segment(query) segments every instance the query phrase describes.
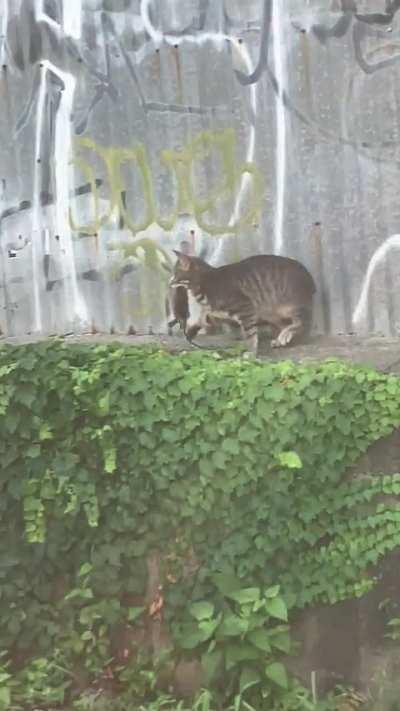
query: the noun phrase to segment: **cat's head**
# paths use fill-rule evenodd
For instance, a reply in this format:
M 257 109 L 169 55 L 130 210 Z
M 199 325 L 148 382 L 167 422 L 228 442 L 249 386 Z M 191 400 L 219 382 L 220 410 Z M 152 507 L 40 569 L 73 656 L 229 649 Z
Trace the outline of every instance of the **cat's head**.
M 180 251 L 173 250 L 178 259 L 174 269 L 174 274 L 170 281 L 170 286 L 173 287 L 183 286 L 189 289 L 194 287 L 199 284 L 201 277 L 205 272 L 213 268 L 199 257 L 192 256 Z

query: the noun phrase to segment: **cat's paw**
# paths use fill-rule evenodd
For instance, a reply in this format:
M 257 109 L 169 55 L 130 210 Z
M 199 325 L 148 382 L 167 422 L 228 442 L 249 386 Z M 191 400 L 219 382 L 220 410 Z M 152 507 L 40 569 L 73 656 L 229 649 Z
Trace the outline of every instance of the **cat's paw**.
M 247 351 L 243 353 L 243 358 L 246 360 L 253 360 L 257 358 L 257 354 L 252 351 Z
M 292 341 L 293 337 L 293 332 L 283 330 L 278 336 L 277 338 L 272 340 L 271 343 L 271 347 L 274 348 L 284 347 L 286 346 Z

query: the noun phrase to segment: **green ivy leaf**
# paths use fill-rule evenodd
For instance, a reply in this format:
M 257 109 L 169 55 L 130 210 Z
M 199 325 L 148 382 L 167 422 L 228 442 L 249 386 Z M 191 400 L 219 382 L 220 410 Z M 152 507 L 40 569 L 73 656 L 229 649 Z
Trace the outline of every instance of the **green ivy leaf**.
M 145 610 L 147 608 L 143 607 L 129 607 L 128 610 L 128 618 L 129 622 L 133 622 L 137 620 L 142 614 Z
M 261 681 L 261 677 L 258 671 L 252 668 L 248 667 L 242 670 L 240 678 L 239 686 L 241 694 L 248 689 L 255 686 Z
M 115 448 L 111 448 L 105 452 L 105 456 L 104 467 L 106 472 L 110 474 L 114 473 L 116 469 L 116 450 Z
M 225 653 L 225 660 L 226 670 L 228 671 L 244 662 L 257 661 L 260 656 L 260 652 L 247 642 L 242 642 L 238 643 L 224 645 Z
M 0 687 L 0 707 L 1 711 L 6 711 L 10 708 L 11 704 L 11 692 L 9 687 L 3 686 L 4 687 Z
M 269 636 L 270 641 L 272 646 L 287 654 L 291 651 L 291 642 L 289 633 L 285 632 L 281 632 L 281 633 Z
M 199 602 L 193 603 L 190 607 L 190 612 L 193 617 L 199 621 L 204 620 L 208 620 L 213 616 L 215 608 L 213 604 L 203 601 L 205 602 Z
M 240 604 L 245 604 L 249 603 L 256 602 L 260 599 L 260 588 L 246 588 L 234 592 L 228 593 L 226 596 L 234 600 Z
M 220 638 L 234 636 L 239 636 L 247 632 L 248 628 L 248 622 L 240 617 L 232 615 L 227 615 L 223 620 L 220 627 L 218 631 L 218 637 Z
M 278 459 L 280 464 L 285 467 L 292 469 L 301 469 L 303 465 L 301 460 L 297 453 L 293 451 L 289 451 L 287 452 L 283 452 L 278 454 Z
M 277 597 L 270 599 L 266 599 L 265 607 L 270 616 L 280 620 L 287 621 L 288 618 L 287 613 L 287 608 L 285 603 L 283 599 L 279 597 Z
M 286 671 L 284 666 L 280 663 L 272 663 L 267 665 L 265 669 L 265 673 L 267 677 L 280 687 L 286 690 L 288 689 L 288 680 Z
M 219 573 L 214 575 L 213 580 L 217 588 L 223 595 L 228 596 L 233 592 L 239 591 L 242 586 L 240 580 L 232 573 L 227 573 L 225 574 Z
M 83 577 L 89 575 L 92 571 L 93 567 L 91 563 L 87 562 L 80 567 L 78 575 L 79 577 Z
M 266 630 L 262 629 L 256 629 L 248 634 L 248 638 L 251 643 L 256 647 L 261 650 L 268 653 L 271 652 L 271 641 L 270 634 Z
M 191 650 L 196 648 L 205 641 L 203 633 L 197 630 L 193 630 L 190 632 L 183 634 L 180 639 L 180 643 L 183 649 Z
M 221 666 L 223 661 L 223 654 L 222 650 L 217 649 L 213 651 L 206 653 L 202 656 L 201 661 L 205 676 L 205 681 L 207 685 L 212 682 L 218 670 Z

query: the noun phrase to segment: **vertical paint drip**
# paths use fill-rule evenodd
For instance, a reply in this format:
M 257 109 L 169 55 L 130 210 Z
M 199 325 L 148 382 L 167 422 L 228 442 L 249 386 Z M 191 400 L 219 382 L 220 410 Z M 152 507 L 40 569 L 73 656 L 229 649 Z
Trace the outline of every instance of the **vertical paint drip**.
M 72 37 L 77 40 L 81 39 L 82 25 L 82 0 L 67 0 L 62 3 L 63 11 L 63 30 L 66 35 Z
M 31 245 L 32 259 L 33 283 L 33 297 L 34 313 L 33 330 L 36 332 L 42 332 L 42 319 L 40 297 L 40 258 L 42 250 L 42 209 L 40 197 L 41 187 L 41 161 L 43 126 L 43 122 L 45 114 L 44 110 L 46 93 L 46 70 L 42 68 L 40 79 L 37 107 L 35 141 L 35 158 L 32 213 L 32 241 Z
M 285 196 L 286 164 L 286 120 L 285 109 L 282 98 L 282 92 L 286 85 L 285 39 L 283 25 L 283 13 L 281 0 L 275 0 L 273 3 L 272 22 L 273 40 L 273 57 L 275 74 L 280 92 L 276 98 L 276 156 L 275 183 L 276 187 L 275 198 L 274 235 L 274 250 L 275 254 L 281 254 L 283 246 L 283 228 L 284 218 Z
M 250 101 L 252 113 L 252 124 L 250 129 L 249 138 L 245 161 L 250 164 L 254 161 L 255 151 L 255 119 L 257 111 L 257 93 L 256 84 L 252 84 L 249 89 L 250 93 Z M 242 200 L 246 194 L 248 187 L 252 179 L 248 173 L 244 173 L 241 182 L 231 218 L 228 225 L 232 226 L 236 224 L 240 217 Z M 232 45 L 237 55 L 249 74 L 253 73 L 253 68 L 249 52 L 245 45 L 237 40 L 232 40 Z
M 62 71 L 47 61 L 45 66 L 59 77 L 64 84 L 64 88 L 56 117 L 55 141 L 55 227 L 57 232 L 60 236 L 65 263 L 65 270 L 67 277 L 65 282 L 68 314 L 71 327 L 87 325 L 88 321 L 87 309 L 79 289 L 74 255 L 72 234 L 69 222 L 69 166 L 72 149 L 72 128 L 71 119 L 76 81 L 74 77 L 68 73 Z
M 6 48 L 7 30 L 9 15 L 9 0 L 2 0 L 0 7 L 1 28 L 0 41 L 1 41 L 0 48 L 0 64 L 2 65 L 6 63 Z
M 352 317 L 353 324 L 357 325 L 367 314 L 370 287 L 372 278 L 376 269 L 383 261 L 391 250 L 396 249 L 400 249 L 400 235 L 396 234 L 386 239 L 374 253 L 370 260 L 366 274 L 363 283 L 360 296 Z

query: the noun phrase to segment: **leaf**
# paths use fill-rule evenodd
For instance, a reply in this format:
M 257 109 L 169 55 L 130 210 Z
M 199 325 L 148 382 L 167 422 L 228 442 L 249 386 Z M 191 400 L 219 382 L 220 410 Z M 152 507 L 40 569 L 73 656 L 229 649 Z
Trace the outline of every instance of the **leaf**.
M 251 643 L 259 649 L 265 652 L 271 652 L 271 645 L 270 636 L 268 632 L 264 629 L 260 628 L 253 631 L 249 633 L 247 637 Z
M 242 618 L 232 615 L 224 618 L 220 627 L 218 631 L 218 637 L 220 638 L 232 636 L 239 636 L 248 631 L 248 622 Z
M 116 448 L 112 448 L 106 451 L 105 452 L 105 458 L 104 467 L 106 472 L 110 474 L 114 473 L 116 469 Z
M 249 688 L 257 684 L 261 681 L 261 677 L 258 671 L 249 667 L 243 669 L 240 677 L 240 692 L 242 693 Z
M 190 610 L 190 614 L 198 620 L 198 621 L 211 618 L 214 613 L 214 605 L 208 602 L 196 602 L 191 605 Z
M 128 610 L 128 618 L 129 622 L 133 622 L 140 617 L 140 616 L 144 611 L 147 608 L 143 607 L 129 607 Z
M 283 452 L 278 454 L 278 460 L 281 465 L 290 469 L 301 469 L 303 465 L 301 460 L 297 453 L 293 451 L 289 451 L 287 452 Z
M 39 444 L 33 444 L 28 447 L 25 452 L 25 456 L 26 456 L 33 459 L 39 457 L 41 453 L 41 449 Z
M 222 448 L 226 453 L 230 454 L 235 455 L 235 456 L 240 454 L 240 448 L 239 444 L 237 440 L 232 438 L 225 438 L 222 443 Z
M 265 603 L 265 607 L 268 613 L 273 617 L 280 620 L 287 621 L 288 618 L 287 613 L 287 608 L 285 603 L 283 599 L 278 597 L 271 599 L 267 599 Z
M 265 393 L 268 398 L 277 401 L 283 400 L 285 397 L 285 390 L 281 386 L 271 385 L 270 387 L 266 389 Z
M 260 652 L 247 642 L 228 644 L 225 648 L 225 658 L 226 670 L 228 671 L 237 665 L 245 661 L 257 661 L 260 657 Z
M 0 687 L 0 710 L 3 711 L 7 711 L 11 704 L 11 693 L 9 688 L 4 686 L 5 687 Z
M 219 450 L 216 450 L 213 454 L 211 459 L 216 468 L 224 469 L 226 464 L 226 458 L 223 452 Z
M 204 671 L 206 684 L 209 684 L 214 678 L 218 669 L 221 665 L 223 660 L 223 654 L 222 650 L 217 649 L 203 655 L 201 659 L 201 663 Z
M 106 415 L 109 413 L 110 407 L 110 392 L 107 392 L 106 394 L 102 396 L 99 400 L 99 410 L 102 415 Z
M 79 570 L 78 577 L 82 577 L 87 575 L 92 572 L 93 567 L 91 563 L 87 562 L 83 564 Z
M 221 621 L 222 617 L 222 612 L 218 617 L 214 619 L 203 620 L 199 622 L 199 628 L 201 632 L 202 632 L 204 636 L 204 640 L 208 639 L 212 636 L 219 625 Z
M 288 689 L 288 680 L 286 671 L 284 666 L 280 663 L 273 663 L 268 665 L 265 669 L 265 673 L 267 677 L 280 687 L 284 689 Z
M 53 439 L 54 436 L 52 431 L 49 425 L 45 424 L 43 424 L 40 429 L 39 433 L 39 437 L 40 441 L 44 441 Z
M 278 585 L 277 585 L 267 589 L 264 594 L 266 598 L 274 598 L 278 595 L 280 590 L 280 586 Z
M 94 634 L 90 630 L 86 630 L 81 636 L 81 640 L 84 641 L 88 641 L 94 639 Z
M 198 630 L 192 630 L 192 631 L 182 635 L 180 638 L 180 644 L 183 649 L 187 649 L 189 650 L 194 649 L 204 642 L 203 636 L 202 632 Z
M 218 590 L 224 595 L 228 597 L 231 593 L 235 591 L 239 591 L 241 587 L 241 583 L 239 579 L 232 573 L 228 573 L 224 574 L 218 573 L 214 575 L 213 579 Z
M 290 652 L 291 646 L 291 642 L 289 634 L 283 632 L 281 633 L 270 637 L 270 639 L 272 646 L 287 654 Z
M 226 596 L 232 599 L 241 604 L 245 604 L 249 603 L 256 602 L 260 599 L 260 588 L 246 588 L 230 593 Z
M 30 410 L 35 400 L 36 396 L 35 390 L 33 386 L 29 384 L 25 384 L 17 389 L 16 396 L 20 402 L 27 406 Z

